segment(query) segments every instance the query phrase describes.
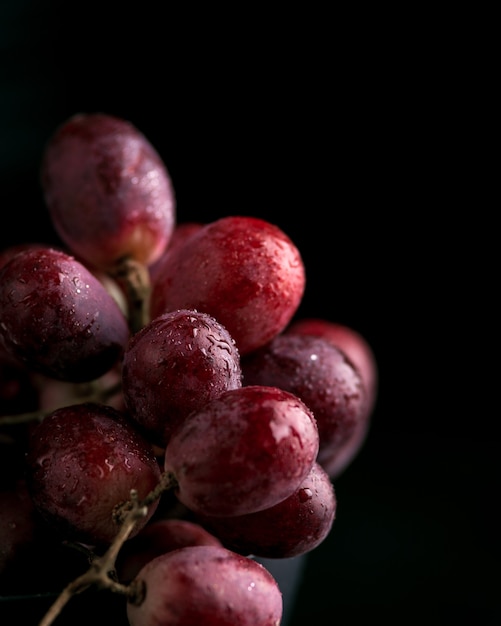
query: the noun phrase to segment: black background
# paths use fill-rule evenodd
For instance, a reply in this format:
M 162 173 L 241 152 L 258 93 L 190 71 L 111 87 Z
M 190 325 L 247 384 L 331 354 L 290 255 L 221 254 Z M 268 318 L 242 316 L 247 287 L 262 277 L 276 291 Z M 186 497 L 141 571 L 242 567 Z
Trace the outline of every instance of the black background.
M 2 3 L 0 10 L 0 233 L 1 244 L 54 238 L 38 182 L 38 168 L 44 144 L 57 125 L 75 112 L 99 110 L 128 118 L 146 135 L 162 155 L 176 187 L 178 221 L 208 221 L 234 213 L 261 216 L 283 227 L 301 250 L 307 270 L 307 290 L 297 316 L 320 316 L 352 326 L 368 339 L 379 363 L 380 389 L 369 438 L 356 460 L 335 482 L 339 511 L 331 534 L 308 558 L 291 625 L 457 625 L 499 626 L 499 544 L 496 500 L 499 496 L 497 413 L 467 403 L 466 394 L 493 395 L 491 386 L 477 387 L 472 378 L 481 365 L 455 346 L 485 341 L 475 321 L 459 319 L 477 288 L 470 283 L 468 254 L 475 234 L 465 241 L 463 227 L 470 228 L 460 209 L 470 189 L 457 167 L 470 129 L 464 124 L 465 102 L 464 73 L 473 84 L 468 45 L 456 38 L 446 18 L 424 19 L 400 15 L 396 24 L 385 14 L 332 14 L 302 7 L 295 10 L 191 8 L 182 13 L 172 5 L 144 3 L 129 10 L 109 3 L 87 3 L 76 9 L 63 2 L 26 0 Z

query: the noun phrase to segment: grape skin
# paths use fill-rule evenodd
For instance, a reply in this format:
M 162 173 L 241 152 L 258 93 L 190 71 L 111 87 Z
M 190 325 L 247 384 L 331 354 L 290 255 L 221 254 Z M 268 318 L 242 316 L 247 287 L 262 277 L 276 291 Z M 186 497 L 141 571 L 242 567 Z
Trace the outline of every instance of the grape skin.
M 117 558 L 116 569 L 118 577 L 121 582 L 131 582 L 145 564 L 157 556 L 182 547 L 197 545 L 203 545 L 222 546 L 220 540 L 210 533 L 199 524 L 185 519 L 167 518 L 165 519 L 156 519 L 145 526 L 138 534 L 123 545 Z
M 305 554 L 318 546 L 330 532 L 335 518 L 337 503 L 334 487 L 327 473 L 318 463 L 314 463 L 310 472 L 293 494 L 271 508 L 241 516 L 223 517 L 197 516 L 198 522 L 222 541 L 225 547 L 243 555 L 267 558 L 289 558 Z
M 66 120 L 51 136 L 44 150 L 41 166 L 40 177 L 46 203 L 53 223 L 59 235 L 72 252 L 93 266 L 106 270 L 111 268 L 123 258 L 131 258 L 145 265 L 153 263 L 161 256 L 171 237 L 175 224 L 176 200 L 170 176 L 160 156 L 144 135 L 127 120 L 101 113 L 79 113 Z
M 343 352 L 321 337 L 291 333 L 278 335 L 265 346 L 242 359 L 243 385 L 269 385 L 285 389 L 299 397 L 312 410 L 317 423 L 319 434 L 319 448 L 318 461 L 322 464 L 342 447 L 356 429 L 358 422 L 362 420 L 365 403 L 365 390 L 359 373 Z
M 198 231 L 204 224 L 197 222 L 184 222 L 180 223 L 177 223 L 166 248 L 161 256 L 154 263 L 150 264 L 148 268 L 152 284 L 156 279 L 159 270 L 161 271 L 162 264 L 165 262 L 165 258 L 178 250 L 192 234 Z
M 190 236 L 175 254 L 168 255 L 157 269 L 151 292 L 151 314 L 153 318 L 166 312 L 182 308 L 195 309 L 209 313 L 227 328 L 236 343 L 241 356 L 265 344 L 286 327 L 295 313 L 303 296 L 305 285 L 305 269 L 299 250 L 285 233 L 276 226 L 258 218 L 242 216 L 227 216 L 203 226 Z
M 111 515 L 115 507 L 130 499 L 130 490 L 136 489 L 141 500 L 159 483 L 161 471 L 151 446 L 134 428 L 122 413 L 109 406 L 92 403 L 83 403 L 60 408 L 48 415 L 31 433 L 26 458 L 26 474 L 28 487 L 36 508 L 48 523 L 68 538 L 92 545 L 102 545 L 111 542 L 119 528 Z M 157 500 L 149 507 L 147 515 L 138 521 L 131 536 L 136 535 L 152 516 L 158 505 Z
M 311 412 L 300 399 L 285 390 L 263 386 L 248 386 L 228 391 L 189 416 L 174 432 L 165 449 L 164 469 L 174 474 L 178 482 L 177 497 L 192 512 L 212 515 L 240 515 L 271 507 L 292 494 L 308 474 L 317 456 L 319 442 L 317 425 Z
M 378 394 L 379 375 L 377 362 L 371 346 L 361 334 L 349 326 L 321 318 L 303 318 L 296 320 L 286 329 L 286 333 L 306 334 L 321 337 L 325 339 L 344 352 L 351 360 L 357 368 L 362 378 L 366 392 L 366 401 L 364 415 L 357 424 L 356 428 L 349 439 L 342 447 L 334 451 L 329 458 L 325 458 L 323 464 L 331 479 L 335 479 L 343 473 L 359 453 L 367 439 Z
M 38 242 L 24 242 L 5 247 L 0 252 L 0 269 L 13 257 L 18 253 L 27 250 L 38 249 L 42 248 L 44 249 L 48 249 L 52 247 L 50 245 Z
M 127 602 L 127 616 L 131 626 L 241 626 L 280 626 L 283 610 L 283 598 L 276 581 L 265 567 L 253 560 L 217 546 L 193 546 L 179 549 L 160 556 L 149 562 L 137 575 L 146 583 L 146 597 L 139 606 Z
M 201 409 L 205 404 L 225 391 L 240 387 L 242 378 L 239 354 L 233 339 L 225 328 L 208 314 L 191 310 L 178 310 L 157 317 L 131 337 L 123 357 L 122 374 L 124 400 L 131 415 L 146 431 L 154 442 L 161 446 L 165 446 L 175 426 L 192 412 Z
M 101 376 L 111 368 L 122 355 L 129 337 L 127 321 L 117 303 L 97 278 L 83 265 L 73 257 L 59 250 L 39 248 L 20 252 L 8 261 L 0 271 L 0 337 L 7 350 L 33 370 L 53 378 L 70 382 L 86 382 Z
M 365 338 L 358 332 L 349 326 L 321 318 L 303 318 L 294 320 L 285 331 L 286 333 L 305 334 L 321 337 L 330 342 L 345 353 L 355 365 L 360 373 L 366 389 L 366 413 L 371 414 L 374 408 L 377 397 L 378 383 L 378 367 L 373 350 Z

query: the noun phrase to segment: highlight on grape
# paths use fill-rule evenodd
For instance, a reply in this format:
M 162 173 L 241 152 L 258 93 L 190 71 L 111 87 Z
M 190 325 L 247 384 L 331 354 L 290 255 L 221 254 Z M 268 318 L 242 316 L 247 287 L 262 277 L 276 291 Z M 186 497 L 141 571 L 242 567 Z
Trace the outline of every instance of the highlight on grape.
M 369 343 L 353 328 L 321 317 L 301 319 L 297 313 L 305 293 L 306 270 L 299 248 L 279 226 L 251 215 L 224 215 L 208 224 L 178 220 L 174 182 L 153 144 L 130 121 L 103 112 L 79 113 L 62 122 L 47 142 L 40 160 L 40 179 L 43 198 L 60 246 L 31 240 L 0 251 L 0 596 L 57 590 L 56 598 L 39 625 L 52 626 L 76 594 L 97 589 L 122 596 L 129 626 L 201 624 L 208 626 L 279 626 L 283 616 L 283 594 L 276 579 L 257 558 L 285 559 L 317 550 L 335 526 L 337 503 L 334 481 L 353 462 L 368 436 L 378 385 L 377 363 Z

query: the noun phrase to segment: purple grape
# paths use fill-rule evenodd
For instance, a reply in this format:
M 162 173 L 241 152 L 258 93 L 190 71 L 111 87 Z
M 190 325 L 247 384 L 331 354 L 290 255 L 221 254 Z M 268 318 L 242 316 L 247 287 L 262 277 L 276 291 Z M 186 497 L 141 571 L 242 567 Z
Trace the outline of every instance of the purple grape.
M 286 329 L 285 333 L 304 334 L 321 337 L 327 340 L 344 352 L 357 368 L 362 378 L 366 391 L 366 414 L 371 414 L 377 399 L 378 381 L 378 368 L 374 352 L 365 338 L 353 328 L 345 325 L 321 318 L 303 318 L 296 320 Z
M 239 353 L 231 336 L 221 324 L 207 314 L 191 310 L 178 310 L 158 317 L 132 336 L 123 358 L 122 374 L 124 399 L 131 415 L 151 436 L 152 440 L 159 445 L 165 446 L 175 426 L 193 411 L 202 409 L 206 403 L 228 390 L 241 387 L 241 371 Z
M 41 181 L 47 206 L 53 223 L 59 235 L 73 253 L 95 267 L 110 269 L 123 258 L 130 258 L 146 265 L 153 263 L 160 257 L 171 237 L 175 224 L 175 194 L 169 174 L 160 156 L 144 135 L 127 120 L 102 113 L 78 113 L 62 123 L 45 146 L 41 167 Z
M 121 357 L 130 336 L 127 321 L 117 303 L 97 278 L 81 263 L 71 256 L 59 250 L 39 248 L 20 252 L 8 261 L 0 271 L 0 339 L 8 351 L 29 368 L 53 378 L 71 382 L 81 382 L 93 380 L 108 371 Z

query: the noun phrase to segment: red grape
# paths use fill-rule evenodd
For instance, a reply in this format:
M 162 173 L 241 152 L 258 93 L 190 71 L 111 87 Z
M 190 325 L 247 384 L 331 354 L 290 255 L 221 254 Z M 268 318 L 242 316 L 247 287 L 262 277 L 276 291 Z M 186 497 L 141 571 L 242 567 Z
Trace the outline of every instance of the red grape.
M 321 465 L 345 444 L 355 430 L 358 422 L 363 418 L 365 393 L 361 377 L 353 365 L 341 351 L 323 338 L 290 333 L 277 335 L 271 342 L 242 359 L 243 385 L 264 385 L 275 386 L 289 391 L 299 397 L 312 410 L 317 423 L 319 434 L 319 449 L 318 460 Z
M 143 567 L 138 576 L 146 585 L 145 601 L 138 605 L 127 603 L 127 615 L 131 626 L 280 626 L 283 609 L 283 598 L 277 582 L 264 566 L 253 560 L 217 546 L 192 546 L 169 552 L 156 558 Z
M 313 415 L 300 399 L 285 390 L 262 386 L 247 386 L 225 392 L 198 411 L 189 415 L 172 434 L 165 451 L 165 470 L 173 473 L 178 483 L 177 495 L 180 501 L 189 509 L 197 513 L 220 516 L 244 514 L 271 507 L 291 495 L 307 476 L 318 453 L 318 430 Z
M 121 582 L 130 582 L 147 562 L 164 553 L 183 547 L 198 545 L 222 546 L 220 540 L 210 533 L 199 524 L 185 519 L 167 518 L 165 519 L 156 519 L 145 526 L 138 534 L 123 545 L 117 558 L 116 567 L 118 577 Z
M 241 371 L 239 354 L 232 337 L 222 325 L 208 314 L 192 310 L 177 310 L 157 317 L 131 337 L 129 344 L 124 353 L 122 372 L 124 400 L 131 415 L 150 435 L 153 441 L 159 445 L 164 446 L 175 426 L 193 411 L 201 409 L 207 402 L 217 397 L 224 391 L 241 387 Z
M 100 376 L 110 369 L 122 355 L 129 337 L 128 323 L 117 303 L 93 274 L 73 257 L 59 250 L 42 248 L 20 252 L 8 261 L 0 271 L 0 337 L 8 351 L 35 371 L 57 379 L 73 382 L 85 382 Z
M 50 138 L 44 150 L 41 168 L 41 180 L 46 204 L 57 232 L 72 252 L 93 266 L 108 269 L 124 258 L 130 258 L 147 265 L 157 260 L 163 252 L 172 234 L 175 223 L 175 196 L 170 176 L 160 156 L 144 135 L 127 120 L 101 113 L 79 113 L 66 120 Z
M 241 554 L 267 558 L 289 558 L 307 553 L 315 548 L 326 538 L 332 527 L 335 517 L 337 502 L 334 488 L 327 473 L 318 463 L 314 463 L 310 472 L 293 494 L 271 508 L 240 516 L 224 517 L 197 516 L 197 520 L 209 531 L 222 541 L 225 547 Z
M 119 529 L 113 518 L 114 508 L 130 499 L 132 489 L 136 489 L 141 500 L 160 482 L 160 467 L 149 443 L 141 437 L 122 413 L 109 406 L 91 403 L 82 403 L 61 408 L 51 413 L 33 430 L 29 442 L 26 461 L 28 486 L 37 510 L 55 528 L 68 538 L 93 545 L 110 543 Z M 135 535 L 154 514 L 158 501 L 149 507 L 147 515 L 139 520 L 134 530 Z
M 286 327 L 296 311 L 303 296 L 305 284 L 305 269 L 298 249 L 286 234 L 276 226 L 258 218 L 238 216 L 228 216 L 205 225 L 189 237 L 175 255 L 167 255 L 163 263 L 157 269 L 151 295 L 151 316 L 155 317 L 166 312 L 182 308 L 195 309 L 209 313 L 227 328 L 236 343 L 241 355 L 248 353 L 265 344 Z

